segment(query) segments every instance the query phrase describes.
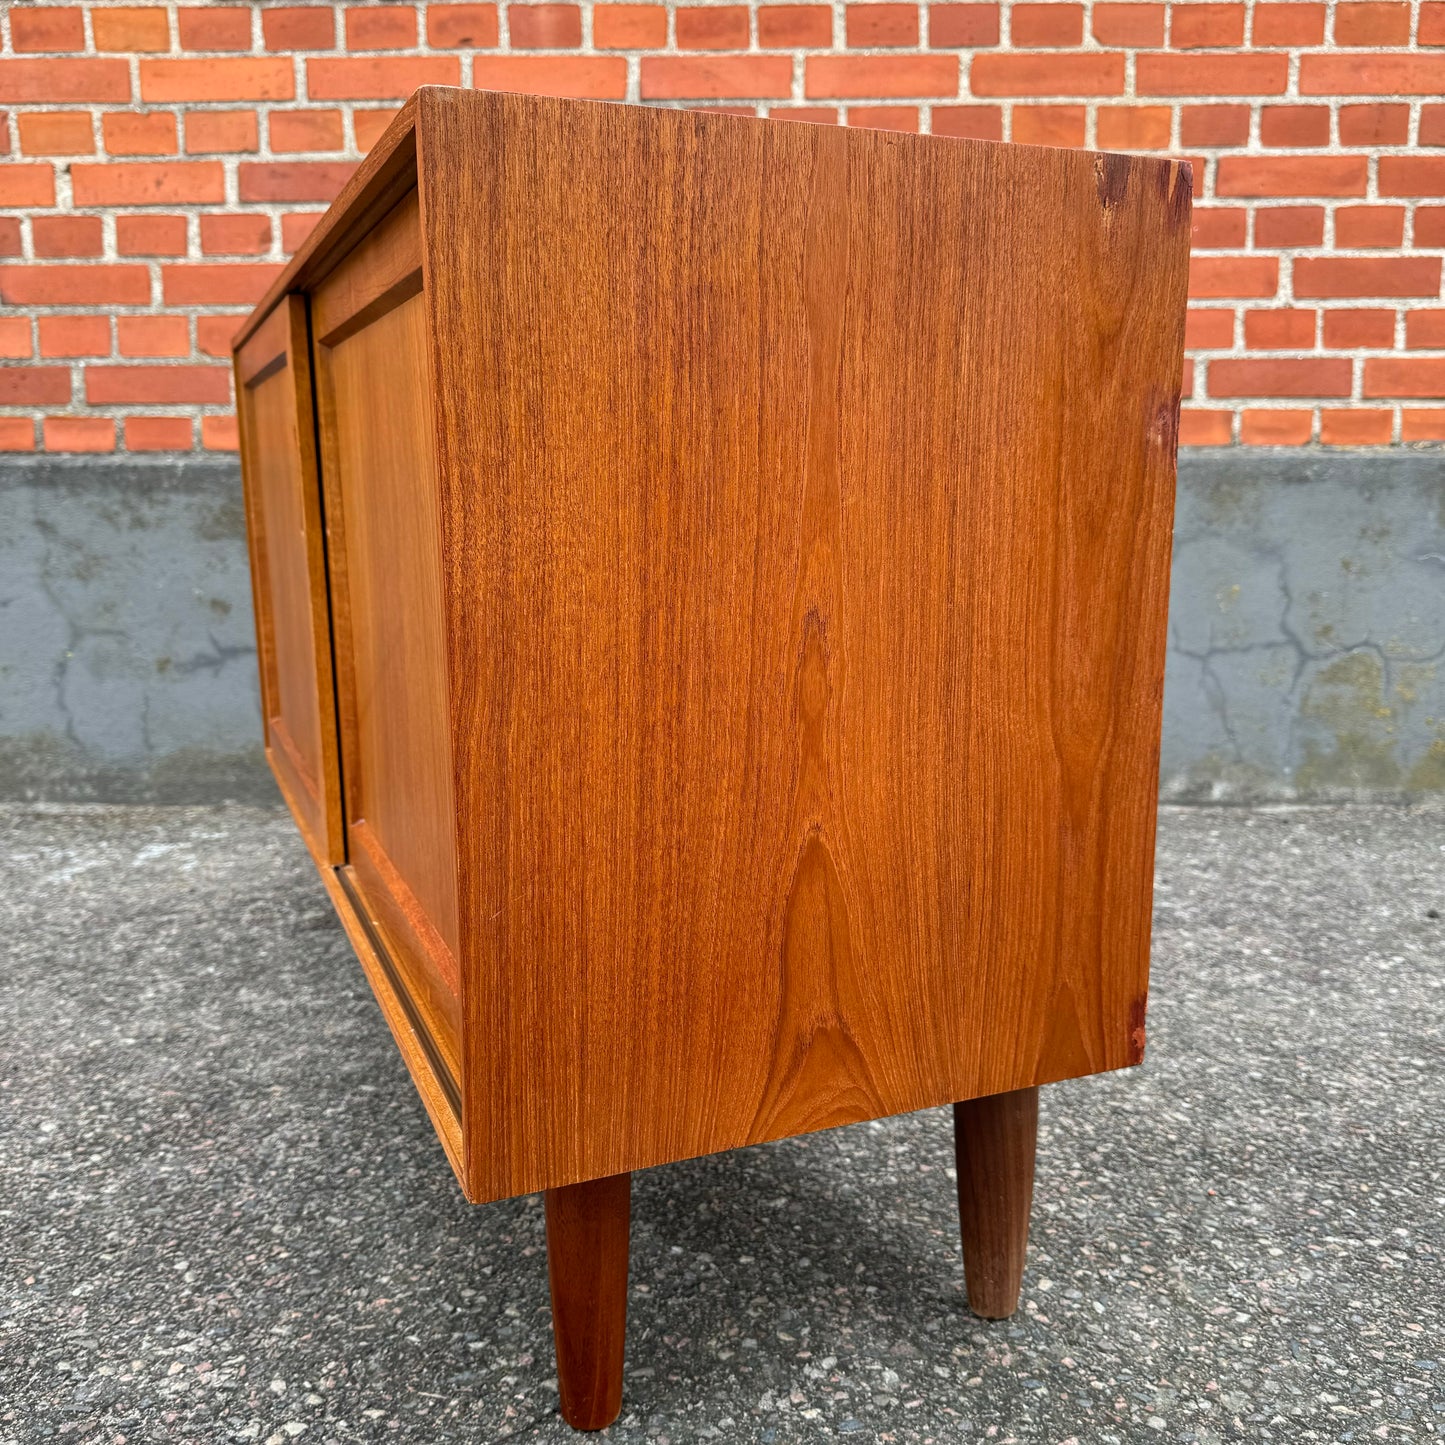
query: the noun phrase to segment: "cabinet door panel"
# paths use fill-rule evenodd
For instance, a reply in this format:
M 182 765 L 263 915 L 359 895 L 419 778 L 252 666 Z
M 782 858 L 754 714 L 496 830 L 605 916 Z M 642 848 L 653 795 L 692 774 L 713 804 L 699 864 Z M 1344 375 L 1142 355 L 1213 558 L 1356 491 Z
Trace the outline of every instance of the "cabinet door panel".
M 408 248 L 419 269 L 414 200 L 404 204 L 318 290 L 312 302 L 317 318 L 316 369 L 331 552 L 348 851 L 354 885 L 365 901 L 446 1067 L 458 1078 L 459 977 L 451 763 L 440 571 L 440 530 L 428 364 L 428 331 L 419 270 L 407 271 Z
M 266 750 L 271 767 L 309 848 L 320 863 L 335 864 L 344 860 L 322 507 L 317 469 L 308 337 L 304 298 L 285 297 L 236 355 L 235 363 Z

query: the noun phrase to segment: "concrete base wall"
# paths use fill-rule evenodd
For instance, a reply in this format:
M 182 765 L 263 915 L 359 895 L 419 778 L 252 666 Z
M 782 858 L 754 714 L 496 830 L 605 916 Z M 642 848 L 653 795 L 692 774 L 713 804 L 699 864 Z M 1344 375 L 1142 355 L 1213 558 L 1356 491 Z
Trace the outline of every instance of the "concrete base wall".
M 1431 453 L 1280 453 L 1226 449 L 1181 455 L 1160 795 L 1179 802 L 1412 797 L 1445 793 L 1445 457 Z M 238 466 L 228 457 L 153 462 L 19 457 L 0 461 L 0 798 L 184 801 L 275 798 L 259 745 L 258 689 Z

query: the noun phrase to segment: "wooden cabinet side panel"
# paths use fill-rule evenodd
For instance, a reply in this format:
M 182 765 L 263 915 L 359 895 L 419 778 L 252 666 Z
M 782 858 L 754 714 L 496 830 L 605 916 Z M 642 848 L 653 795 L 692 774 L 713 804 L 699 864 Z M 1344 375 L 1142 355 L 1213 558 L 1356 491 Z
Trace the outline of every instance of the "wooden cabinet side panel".
M 422 95 L 418 140 L 439 410 L 466 1026 L 475 1047 L 463 1082 L 470 1189 L 480 1199 L 566 1183 L 723 1148 L 1138 1062 L 1146 988 L 1160 697 L 1189 227 L 1188 172 L 1178 164 L 502 96 Z
M 344 860 L 321 497 L 317 467 L 309 348 L 304 298 L 284 297 L 272 314 L 235 354 L 237 398 L 266 746 L 270 763 L 309 848 L 319 861 L 334 864 Z
M 454 1080 L 460 1077 L 458 945 L 453 807 L 446 699 L 447 671 L 440 619 L 440 569 L 429 352 L 413 198 L 397 208 L 411 235 L 398 241 L 396 216 L 384 221 L 312 298 L 332 344 L 318 334 L 315 351 L 329 532 L 348 849 L 355 884 L 394 957 L 401 976 Z M 408 245 L 414 258 L 410 271 L 397 261 Z

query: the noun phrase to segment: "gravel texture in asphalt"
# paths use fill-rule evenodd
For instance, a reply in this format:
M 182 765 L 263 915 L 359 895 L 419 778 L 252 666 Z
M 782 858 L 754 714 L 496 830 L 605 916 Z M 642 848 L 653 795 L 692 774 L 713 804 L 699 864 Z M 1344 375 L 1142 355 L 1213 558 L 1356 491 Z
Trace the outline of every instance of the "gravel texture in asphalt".
M 636 1178 L 626 1394 L 615 1441 L 1093 1442 L 1419 1439 L 1445 1435 L 1445 816 L 1435 810 L 1164 811 L 1160 839 L 1149 1053 L 1143 1068 L 1045 1090 L 1032 1241 L 1022 1309 L 1013 1321 L 986 1325 L 967 1314 L 955 1221 L 949 1114 L 938 1110 L 652 1170 Z M 299 840 L 283 815 L 255 809 L 0 809 L 0 1442 L 569 1441 L 557 1411 L 540 1200 L 466 1206 Z

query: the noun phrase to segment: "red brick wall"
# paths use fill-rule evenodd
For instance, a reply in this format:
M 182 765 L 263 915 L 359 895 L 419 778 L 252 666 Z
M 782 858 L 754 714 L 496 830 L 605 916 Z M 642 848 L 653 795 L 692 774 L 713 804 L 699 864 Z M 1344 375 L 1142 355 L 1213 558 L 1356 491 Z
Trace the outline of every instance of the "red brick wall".
M 1060 145 L 1181 152 L 1195 159 L 1197 213 L 1183 435 L 1187 443 L 1374 445 L 1445 440 L 1445 0 L 1372 3 L 1052 3 L 1040 3 L 228 5 L 7 4 L 0 71 L 0 449 L 172 451 L 235 446 L 226 353 L 229 334 L 412 87 L 442 83 L 735 109 L 741 113 Z

